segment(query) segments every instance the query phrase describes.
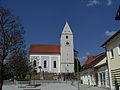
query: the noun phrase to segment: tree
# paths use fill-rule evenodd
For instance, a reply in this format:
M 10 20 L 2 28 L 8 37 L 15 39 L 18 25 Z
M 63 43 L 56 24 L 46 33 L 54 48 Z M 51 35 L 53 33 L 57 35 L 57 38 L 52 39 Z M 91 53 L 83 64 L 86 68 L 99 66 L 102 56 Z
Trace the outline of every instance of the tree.
M 26 50 L 21 50 L 17 51 L 17 52 L 12 54 L 9 59 L 8 66 L 10 70 L 9 70 L 12 75 L 12 76 L 16 76 L 16 78 L 25 78 L 26 75 L 30 72 L 31 68 L 28 55 Z
M 80 72 L 80 70 L 81 68 L 79 59 L 74 59 L 74 68 L 75 72 Z
M 78 55 L 78 51 L 74 50 L 74 71 L 76 72 L 80 72 L 81 66 L 80 65 L 80 61 Z
M 22 24 L 20 24 L 19 18 L 12 15 L 11 11 L 5 8 L 1 7 L 0 8 L 0 90 L 2 90 L 3 83 L 4 77 L 3 73 L 4 73 L 5 68 L 4 67 L 5 59 L 6 61 L 11 54 L 12 53 L 19 49 L 24 47 L 24 34 L 25 32 L 23 27 Z

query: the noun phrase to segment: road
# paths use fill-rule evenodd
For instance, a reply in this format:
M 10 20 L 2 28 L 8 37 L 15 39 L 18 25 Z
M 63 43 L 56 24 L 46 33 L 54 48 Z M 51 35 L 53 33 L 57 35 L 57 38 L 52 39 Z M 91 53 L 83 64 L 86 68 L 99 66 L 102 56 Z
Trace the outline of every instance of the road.
M 78 90 L 77 85 L 77 83 L 73 85 L 72 85 L 69 83 L 42 83 L 44 84 L 40 84 L 42 85 L 38 87 L 35 89 L 48 90 Z M 23 90 L 23 88 L 18 88 L 19 85 L 4 85 L 3 88 L 3 90 Z M 96 87 L 90 87 L 86 85 L 80 85 L 80 90 L 107 90 L 109 89 L 105 89 Z

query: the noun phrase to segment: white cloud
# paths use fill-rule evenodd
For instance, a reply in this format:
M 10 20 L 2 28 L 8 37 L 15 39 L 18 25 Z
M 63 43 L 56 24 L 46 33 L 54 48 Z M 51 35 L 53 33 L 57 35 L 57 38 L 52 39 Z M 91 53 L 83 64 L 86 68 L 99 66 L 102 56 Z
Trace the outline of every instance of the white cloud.
M 87 52 L 81 57 L 81 60 L 87 60 L 88 56 L 90 56 L 90 54 L 91 53 Z
M 81 58 L 82 60 L 86 60 L 87 58 L 87 56 L 82 56 Z
M 80 57 L 81 65 L 83 65 L 88 58 L 88 56 L 92 55 L 89 53 L 91 52 L 87 52 L 83 54 L 84 55 Z
M 110 36 L 111 36 L 117 32 L 115 31 L 108 31 L 108 29 L 105 33 L 105 35 Z
M 112 0 L 107 0 L 107 4 L 109 7 L 112 3 Z
M 106 4 L 108 6 L 112 5 L 113 1 L 114 0 L 103 0 L 105 1 L 103 2 L 100 0 L 88 0 L 87 6 L 94 6 L 95 5 Z M 106 1 L 108 2 L 106 3 L 105 3 Z M 85 0 L 80 0 L 83 1 Z
M 98 5 L 100 4 L 99 0 L 89 0 L 87 6 L 91 6 Z
M 86 55 L 89 56 L 91 54 L 88 52 L 86 52 Z

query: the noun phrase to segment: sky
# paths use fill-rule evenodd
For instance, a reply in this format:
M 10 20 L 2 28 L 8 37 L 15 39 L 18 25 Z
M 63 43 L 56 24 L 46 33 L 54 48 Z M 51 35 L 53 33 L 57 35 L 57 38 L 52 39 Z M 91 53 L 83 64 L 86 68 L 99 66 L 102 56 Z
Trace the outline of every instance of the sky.
M 105 51 L 104 48 L 100 47 L 107 39 L 117 31 L 120 29 L 120 21 L 116 21 L 115 18 L 116 13 L 118 8 L 120 4 L 120 0 L 0 0 L 0 5 L 4 6 L 12 11 L 13 15 L 21 17 L 20 18 L 21 22 L 24 27 L 26 32 L 25 37 L 26 43 L 26 47 L 29 48 L 30 44 L 53 44 L 57 45 L 60 44 L 60 35 L 63 29 L 64 25 L 66 21 L 67 20 L 71 28 L 74 35 L 74 48 L 79 52 L 78 56 L 79 56 L 81 60 L 81 64 L 83 64 L 87 58 L 87 56 L 100 54 L 101 53 Z

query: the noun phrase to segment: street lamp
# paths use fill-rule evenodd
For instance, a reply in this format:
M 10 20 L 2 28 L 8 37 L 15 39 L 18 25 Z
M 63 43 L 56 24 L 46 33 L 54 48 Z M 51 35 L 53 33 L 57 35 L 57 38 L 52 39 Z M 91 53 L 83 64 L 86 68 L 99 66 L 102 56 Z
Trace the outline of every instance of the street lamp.
M 78 90 L 79 90 L 79 68 L 78 63 L 79 63 L 77 58 L 77 74 L 78 86 Z
M 37 73 L 36 69 L 33 70 L 34 77 L 33 84 L 35 85 L 36 84 L 35 81 L 35 76 Z
M 79 77 L 80 79 L 79 72 L 79 68 L 80 70 L 79 64 L 80 60 L 77 56 L 77 74 L 78 86 L 78 90 L 80 90 L 79 84 L 80 82 L 78 81 L 80 81 Z
M 41 66 L 37 67 L 40 69 L 40 80 L 41 78 L 41 71 L 42 67 Z

